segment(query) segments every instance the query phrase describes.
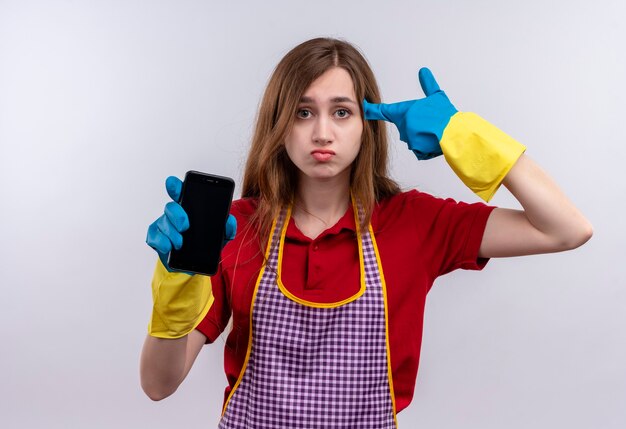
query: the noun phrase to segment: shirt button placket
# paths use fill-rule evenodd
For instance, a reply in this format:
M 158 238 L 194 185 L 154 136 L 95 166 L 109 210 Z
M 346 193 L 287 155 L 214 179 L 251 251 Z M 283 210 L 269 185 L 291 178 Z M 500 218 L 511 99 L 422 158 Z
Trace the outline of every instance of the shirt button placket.
M 322 286 L 319 281 L 321 272 L 321 268 L 319 250 L 319 244 L 313 241 L 310 246 L 309 261 L 309 275 L 308 288 L 313 289 L 317 289 Z

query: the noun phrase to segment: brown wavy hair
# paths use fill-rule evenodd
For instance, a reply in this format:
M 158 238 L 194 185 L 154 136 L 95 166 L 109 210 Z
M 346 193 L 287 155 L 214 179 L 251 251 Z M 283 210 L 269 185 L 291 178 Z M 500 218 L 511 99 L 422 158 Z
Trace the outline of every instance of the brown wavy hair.
M 289 204 L 294 200 L 298 179 L 297 168 L 289 158 L 284 145 L 285 138 L 291 130 L 301 96 L 313 81 L 333 67 L 340 67 L 347 71 L 352 79 L 357 100 L 366 99 L 371 102 L 381 103 L 380 93 L 373 72 L 362 54 L 352 45 L 344 41 L 330 38 L 316 38 L 302 43 L 286 54 L 276 67 L 270 79 L 259 107 L 254 133 L 244 172 L 242 198 L 258 198 L 258 207 L 251 221 L 255 224 L 261 237 L 267 237 L 273 220 L 278 214 L 282 206 Z M 367 121 L 363 119 L 363 130 L 361 148 L 351 168 L 350 182 L 351 192 L 365 209 L 364 226 L 369 223 L 376 202 L 400 191 L 399 185 L 388 177 L 388 141 L 384 121 Z M 359 112 L 363 118 L 362 105 Z

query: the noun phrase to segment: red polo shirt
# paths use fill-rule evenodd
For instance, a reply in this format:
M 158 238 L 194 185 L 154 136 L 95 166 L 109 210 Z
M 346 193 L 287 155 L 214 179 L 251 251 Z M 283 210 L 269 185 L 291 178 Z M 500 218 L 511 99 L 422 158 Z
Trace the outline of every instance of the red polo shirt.
M 396 406 L 398 412 L 405 408 L 412 400 L 419 362 L 425 299 L 436 277 L 459 268 L 481 270 L 488 260 L 478 258 L 478 252 L 488 216 L 493 208 L 480 203 L 470 204 L 437 198 L 417 191 L 410 191 L 385 199 L 376 205 L 371 221 L 378 247 L 386 282 L 389 320 L 389 347 Z M 225 329 L 232 314 L 233 325 L 226 340 L 224 366 L 229 385 L 225 391 L 226 398 L 239 377 L 248 347 L 251 299 L 263 260 L 266 243 L 261 243 L 248 220 L 256 208 L 256 200 L 244 199 L 233 203 L 232 212 L 238 223 L 237 237 L 224 248 L 218 273 L 212 279 L 215 303 L 197 329 L 208 337 L 208 342 L 214 342 Z M 313 240 L 303 235 L 291 219 L 287 228 L 282 268 L 283 282 L 286 288 L 297 297 L 313 302 L 336 302 L 355 294 L 359 288 L 359 262 L 353 211 L 351 207 L 340 220 Z

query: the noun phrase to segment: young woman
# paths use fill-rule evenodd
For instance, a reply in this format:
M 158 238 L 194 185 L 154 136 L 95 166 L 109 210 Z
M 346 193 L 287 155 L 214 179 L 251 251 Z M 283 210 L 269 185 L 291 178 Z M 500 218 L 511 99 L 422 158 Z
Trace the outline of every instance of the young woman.
M 247 428 L 339 427 L 352 428 L 396 427 L 396 413 L 407 407 L 412 399 L 418 366 L 425 298 L 436 277 L 456 269 L 482 269 L 489 258 L 561 251 L 577 247 L 592 237 L 591 225 L 540 168 L 524 154 L 524 147 L 474 114 L 457 112 L 426 68 L 419 75 L 427 98 L 383 106 L 373 73 L 362 55 L 347 42 L 320 38 L 301 43 L 283 58 L 272 75 L 261 104 L 244 176 L 242 198 L 231 206 L 238 230 L 235 236 L 224 248 L 218 273 L 212 277 L 171 272 L 163 261 L 171 248 L 182 245 L 180 233 L 188 227 L 186 215 L 177 203 L 181 181 L 169 177 L 166 188 L 174 201 L 167 204 L 166 213 L 149 228 L 148 242 L 160 255 L 153 281 L 154 310 L 141 359 L 141 385 L 149 397 L 157 401 L 173 393 L 188 373 L 203 345 L 217 340 L 232 319 L 225 350 L 225 370 L 228 383 L 220 428 Z M 502 183 L 520 202 L 523 211 L 439 199 L 415 190 L 403 193 L 387 173 L 387 140 L 384 119 L 394 123 L 411 150 L 422 160 L 442 153 L 462 180 L 487 201 Z

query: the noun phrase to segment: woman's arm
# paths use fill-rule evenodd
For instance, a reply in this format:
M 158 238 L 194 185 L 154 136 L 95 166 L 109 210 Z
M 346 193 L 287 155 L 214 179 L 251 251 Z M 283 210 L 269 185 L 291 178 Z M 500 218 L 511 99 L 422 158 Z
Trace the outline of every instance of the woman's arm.
M 166 339 L 153 337 L 148 335 L 145 340 L 141 356 L 140 369 L 141 386 L 149 398 L 156 401 L 166 398 L 176 391 L 189 372 L 202 347 L 206 343 L 206 338 L 200 331 L 194 330 L 185 336 L 175 339 Z
M 573 249 L 583 244 L 590 239 L 593 233 L 591 224 L 563 193 L 549 176 L 533 161 L 527 155 L 522 155 L 504 179 L 503 184 L 512 193 L 525 210 L 494 209 L 488 219 L 479 253 L 480 257 L 506 257 L 555 252 Z

